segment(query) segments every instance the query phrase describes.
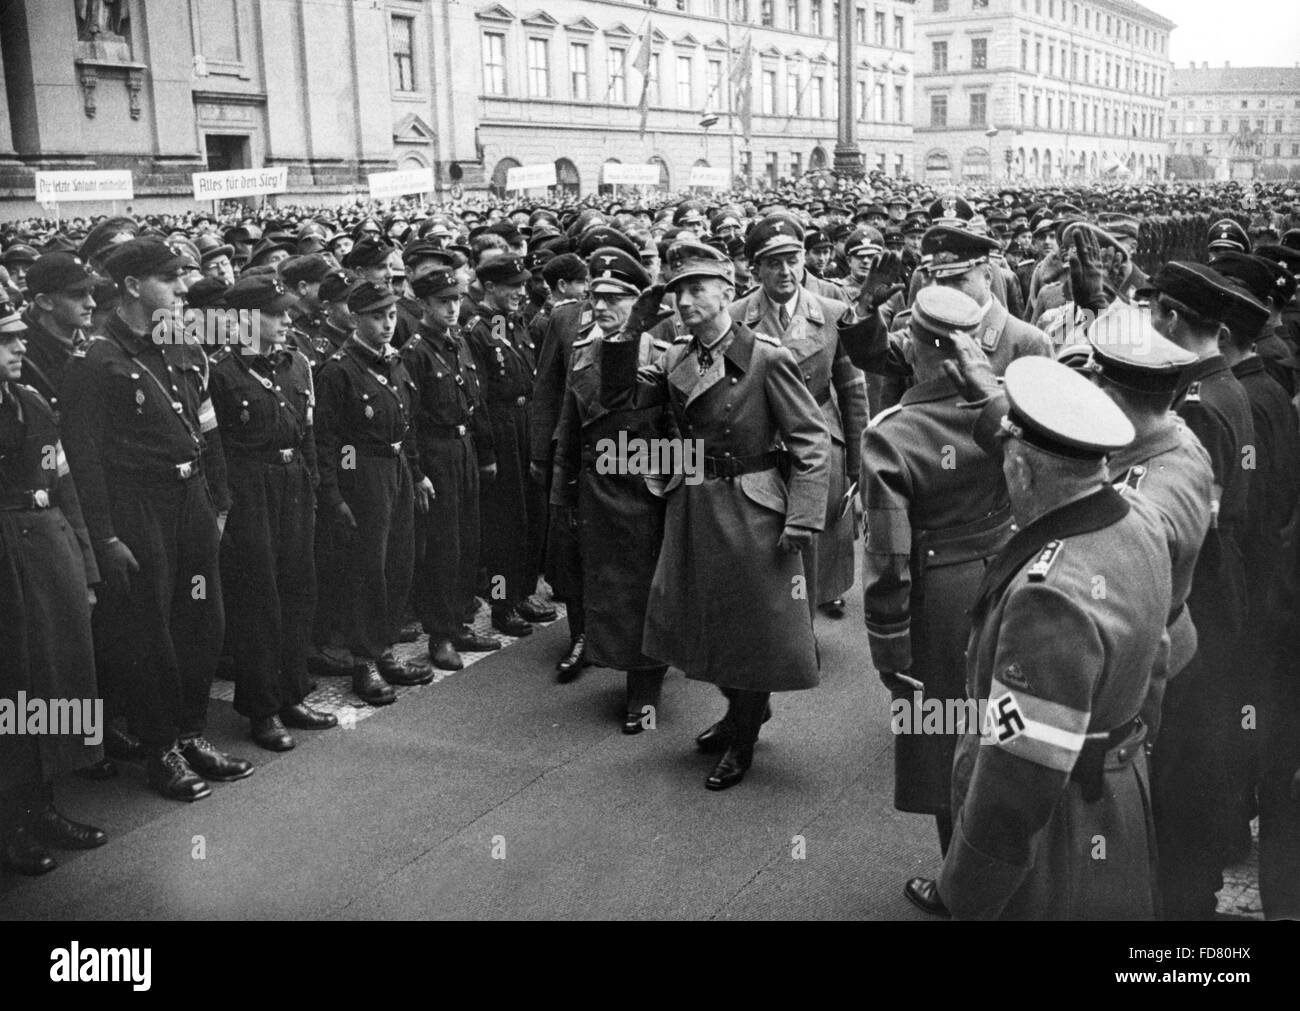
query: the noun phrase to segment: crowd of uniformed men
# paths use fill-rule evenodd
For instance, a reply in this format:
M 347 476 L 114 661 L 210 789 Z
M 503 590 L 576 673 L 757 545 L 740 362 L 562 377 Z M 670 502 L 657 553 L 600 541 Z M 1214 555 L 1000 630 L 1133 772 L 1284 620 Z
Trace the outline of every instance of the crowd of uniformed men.
M 3 696 L 104 699 L 107 757 L 70 737 L 0 735 L 3 865 L 26 875 L 53 869 L 52 849 L 102 846 L 105 833 L 65 817 L 52 803 L 59 773 L 111 778 L 122 761 L 142 761 L 152 789 L 189 802 L 254 770 L 203 737 L 212 679 L 227 676 L 257 746 L 285 751 L 294 731 L 336 724 L 308 701 L 317 677 L 342 674 L 371 706 L 502 643 L 471 628 L 485 601 L 494 631 L 515 638 L 556 617 L 539 577 L 567 607 L 571 644 L 556 665 L 561 684 L 592 664 L 627 672 L 626 733 L 650 727 L 668 665 L 719 687 L 728 707 L 696 744 L 719 759 L 705 786 L 724 790 L 744 778 L 773 693 L 817 686 L 815 622 L 842 617 L 860 537 L 867 643 L 898 714 L 935 703 L 962 718 L 895 736 L 895 806 L 936 818 L 942 871 L 904 887 L 921 909 L 962 918 L 1210 918 L 1225 867 L 1243 857 L 1257 815 L 1265 915 L 1300 916 L 1300 705 L 1297 537 L 1300 230 L 1290 230 L 1293 192 L 1274 186 L 1094 186 L 940 192 L 877 177 L 651 205 L 606 199 L 515 206 L 488 200 L 436 208 L 279 210 L 14 223 L 0 237 L 0 638 Z M 428 635 L 428 664 L 400 662 L 393 645 Z

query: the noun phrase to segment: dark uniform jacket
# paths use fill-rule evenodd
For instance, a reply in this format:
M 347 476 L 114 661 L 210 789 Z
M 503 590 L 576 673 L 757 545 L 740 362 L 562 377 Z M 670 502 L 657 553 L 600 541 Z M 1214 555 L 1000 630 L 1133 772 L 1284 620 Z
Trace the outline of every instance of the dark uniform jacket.
M 23 317 L 28 329 L 23 338 L 26 345 L 22 368 L 23 381 L 39 392 L 53 410 L 56 420 L 61 416 L 61 394 L 67 367 L 77 346 L 84 342 L 84 338 L 66 341 L 44 328 L 29 309 Z
M 402 360 L 418 392 L 415 419 L 417 445 L 426 446 L 431 440 L 447 438 L 451 430 L 463 428 L 472 434 L 479 468 L 487 467 L 495 462 L 491 429 L 480 386 L 477 366 L 462 337 L 454 330 L 440 334 L 424 323 L 402 349 Z
M 201 347 L 190 345 L 155 345 L 148 335 L 135 335 L 116 313 L 108 319 L 104 335 L 92 338 L 75 353 L 66 373 L 62 430 L 89 531 L 96 542 L 114 537 L 109 487 L 122 480 L 150 483 L 174 481 L 201 468 L 218 513 L 230 509 L 224 457 L 209 389 L 209 362 Z
M 566 379 L 570 366 L 572 345 L 581 333 L 585 333 L 593 324 L 594 318 L 589 301 L 564 300 L 552 306 L 533 339 L 538 350 L 537 367 L 533 396 L 530 406 L 530 462 L 549 466 L 563 402 Z
M 1047 513 L 1018 532 L 987 571 L 973 607 L 967 678 L 968 697 L 987 701 L 984 741 L 976 731 L 960 739 L 953 769 L 954 835 L 938 882 L 942 898 L 956 919 L 1150 919 L 1153 915 L 1153 841 L 1142 726 L 1135 718 L 1146 698 L 1149 675 L 1160 647 L 1170 600 L 1170 570 L 1163 532 L 1108 486 L 1096 493 Z M 1105 578 L 1105 594 L 1096 593 L 1097 577 Z
M 285 450 L 291 456 L 300 454 L 316 482 L 318 478 L 315 441 L 313 431 L 315 395 L 310 365 L 306 356 L 285 346 L 266 355 L 245 355 L 238 349 L 224 349 L 214 357 L 211 376 L 212 397 L 218 420 L 224 449 L 228 457 L 248 457 L 264 463 L 282 459 Z

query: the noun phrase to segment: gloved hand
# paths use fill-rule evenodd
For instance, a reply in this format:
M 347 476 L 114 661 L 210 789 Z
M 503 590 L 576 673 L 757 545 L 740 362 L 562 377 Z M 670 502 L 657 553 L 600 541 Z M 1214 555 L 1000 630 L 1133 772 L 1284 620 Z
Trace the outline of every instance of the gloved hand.
M 1068 266 L 1071 292 L 1074 303 L 1081 309 L 1096 314 L 1102 312 L 1108 304 L 1103 284 L 1104 267 L 1100 244 L 1096 235 L 1090 228 L 1077 227 L 1071 230 L 1072 247 L 1068 255 Z
M 130 575 L 140 572 L 140 566 L 128 546 L 115 537 L 100 544 L 97 554 L 97 560 L 102 580 L 111 592 L 124 596 L 130 592 Z
M 955 355 L 942 361 L 942 368 L 966 401 L 973 403 L 981 402 L 998 393 L 1000 389 L 996 377 L 983 351 L 969 334 L 958 332 L 951 337 L 956 349 Z
M 657 284 L 648 289 L 639 296 L 631 309 L 622 335 L 625 340 L 634 340 L 661 321 L 670 317 L 673 313 L 663 310 L 661 305 L 666 289 L 665 285 Z
M 802 527 L 786 525 L 777 545 L 781 551 L 788 554 L 801 553 L 812 546 L 815 532 Z
M 859 295 L 857 308 L 860 315 L 865 316 L 877 309 L 894 294 L 903 290 L 905 270 L 901 256 L 896 252 L 888 250 L 881 254 L 869 272 Z

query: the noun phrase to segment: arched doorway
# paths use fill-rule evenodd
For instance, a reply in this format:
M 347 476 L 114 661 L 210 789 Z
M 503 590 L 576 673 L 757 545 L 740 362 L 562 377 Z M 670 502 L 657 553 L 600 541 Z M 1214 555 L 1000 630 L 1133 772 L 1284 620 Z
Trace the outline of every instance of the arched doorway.
M 489 188 L 491 193 L 498 197 L 504 197 L 506 193 L 507 174 L 510 169 L 521 167 L 521 163 L 513 158 L 507 157 L 499 160 L 493 170 Z
M 665 190 L 670 189 L 670 176 L 668 167 L 665 161 L 662 157 L 656 155 L 650 158 L 648 162 L 658 164 L 660 168 L 659 188 Z
M 1051 149 L 1047 149 L 1043 151 L 1042 160 L 1042 178 L 1051 180 L 1052 176 L 1053 159 Z
M 1026 155 L 1026 149 L 1020 147 L 1017 152 L 1016 163 L 1016 174 L 1022 177 L 1025 175 L 1027 166 Z
M 1089 158 L 1089 175 L 1095 178 L 1098 173 L 1098 157 L 1096 152 L 1092 152 Z
M 1031 149 L 1030 155 L 1029 170 L 1029 174 L 1031 178 L 1038 178 L 1040 171 L 1040 158 L 1038 149 Z
M 606 159 L 602 166 L 601 173 L 597 189 L 598 195 L 612 195 L 615 191 L 615 186 L 604 183 L 604 173 L 603 169 L 604 165 L 617 164 L 621 164 L 621 159 L 612 157 Z
M 813 148 L 809 160 L 809 167 L 811 171 L 823 170 L 828 167 L 829 161 L 827 153 L 824 148 L 819 145 Z
M 926 156 L 925 163 L 925 181 L 930 182 L 936 182 L 941 183 L 951 181 L 952 176 L 951 159 L 947 152 L 941 149 L 931 150 Z
M 557 184 L 555 191 L 559 197 L 580 197 L 580 176 L 575 164 L 567 158 L 558 158 L 555 162 Z

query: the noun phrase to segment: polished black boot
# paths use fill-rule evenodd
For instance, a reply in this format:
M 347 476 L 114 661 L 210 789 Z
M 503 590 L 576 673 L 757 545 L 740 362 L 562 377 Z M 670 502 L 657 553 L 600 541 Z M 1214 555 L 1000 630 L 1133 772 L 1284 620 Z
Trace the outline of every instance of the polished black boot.
M 557 662 L 556 667 L 557 675 L 556 679 L 557 683 L 564 684 L 570 683 L 579 677 L 583 668 L 588 665 L 585 658 L 585 635 L 578 635 L 572 642 L 569 650 L 566 655 Z
M 697 736 L 696 741 L 698 749 L 705 754 L 719 754 L 726 750 L 733 736 L 732 726 L 733 708 L 731 702 L 736 691 L 732 689 L 721 689 L 729 701 L 728 712 L 724 717 Z M 765 705 L 761 722 L 766 723 L 773 716 L 770 702 Z
M 752 763 L 754 745 L 758 737 L 761 725 L 770 714 L 768 702 L 770 693 L 732 690 L 730 712 L 731 738 L 718 764 L 705 782 L 706 788 L 715 791 L 725 790 L 741 782 Z
M 108 841 L 107 836 L 101 829 L 88 825 L 70 820 L 57 811 L 52 802 L 32 816 L 30 826 L 39 840 L 46 845 L 58 849 L 92 849 L 102 846 Z
M 56 860 L 39 842 L 32 829 L 30 815 L 26 812 L 22 812 L 17 826 L 6 836 L 0 849 L 0 865 L 13 872 L 27 876 L 39 876 L 54 870 L 57 866 Z
M 627 675 L 627 697 L 624 720 L 622 726 L 623 733 L 630 735 L 638 734 L 644 730 L 657 728 L 657 711 L 663 683 L 667 668 L 661 667 L 638 670 L 628 670 Z

